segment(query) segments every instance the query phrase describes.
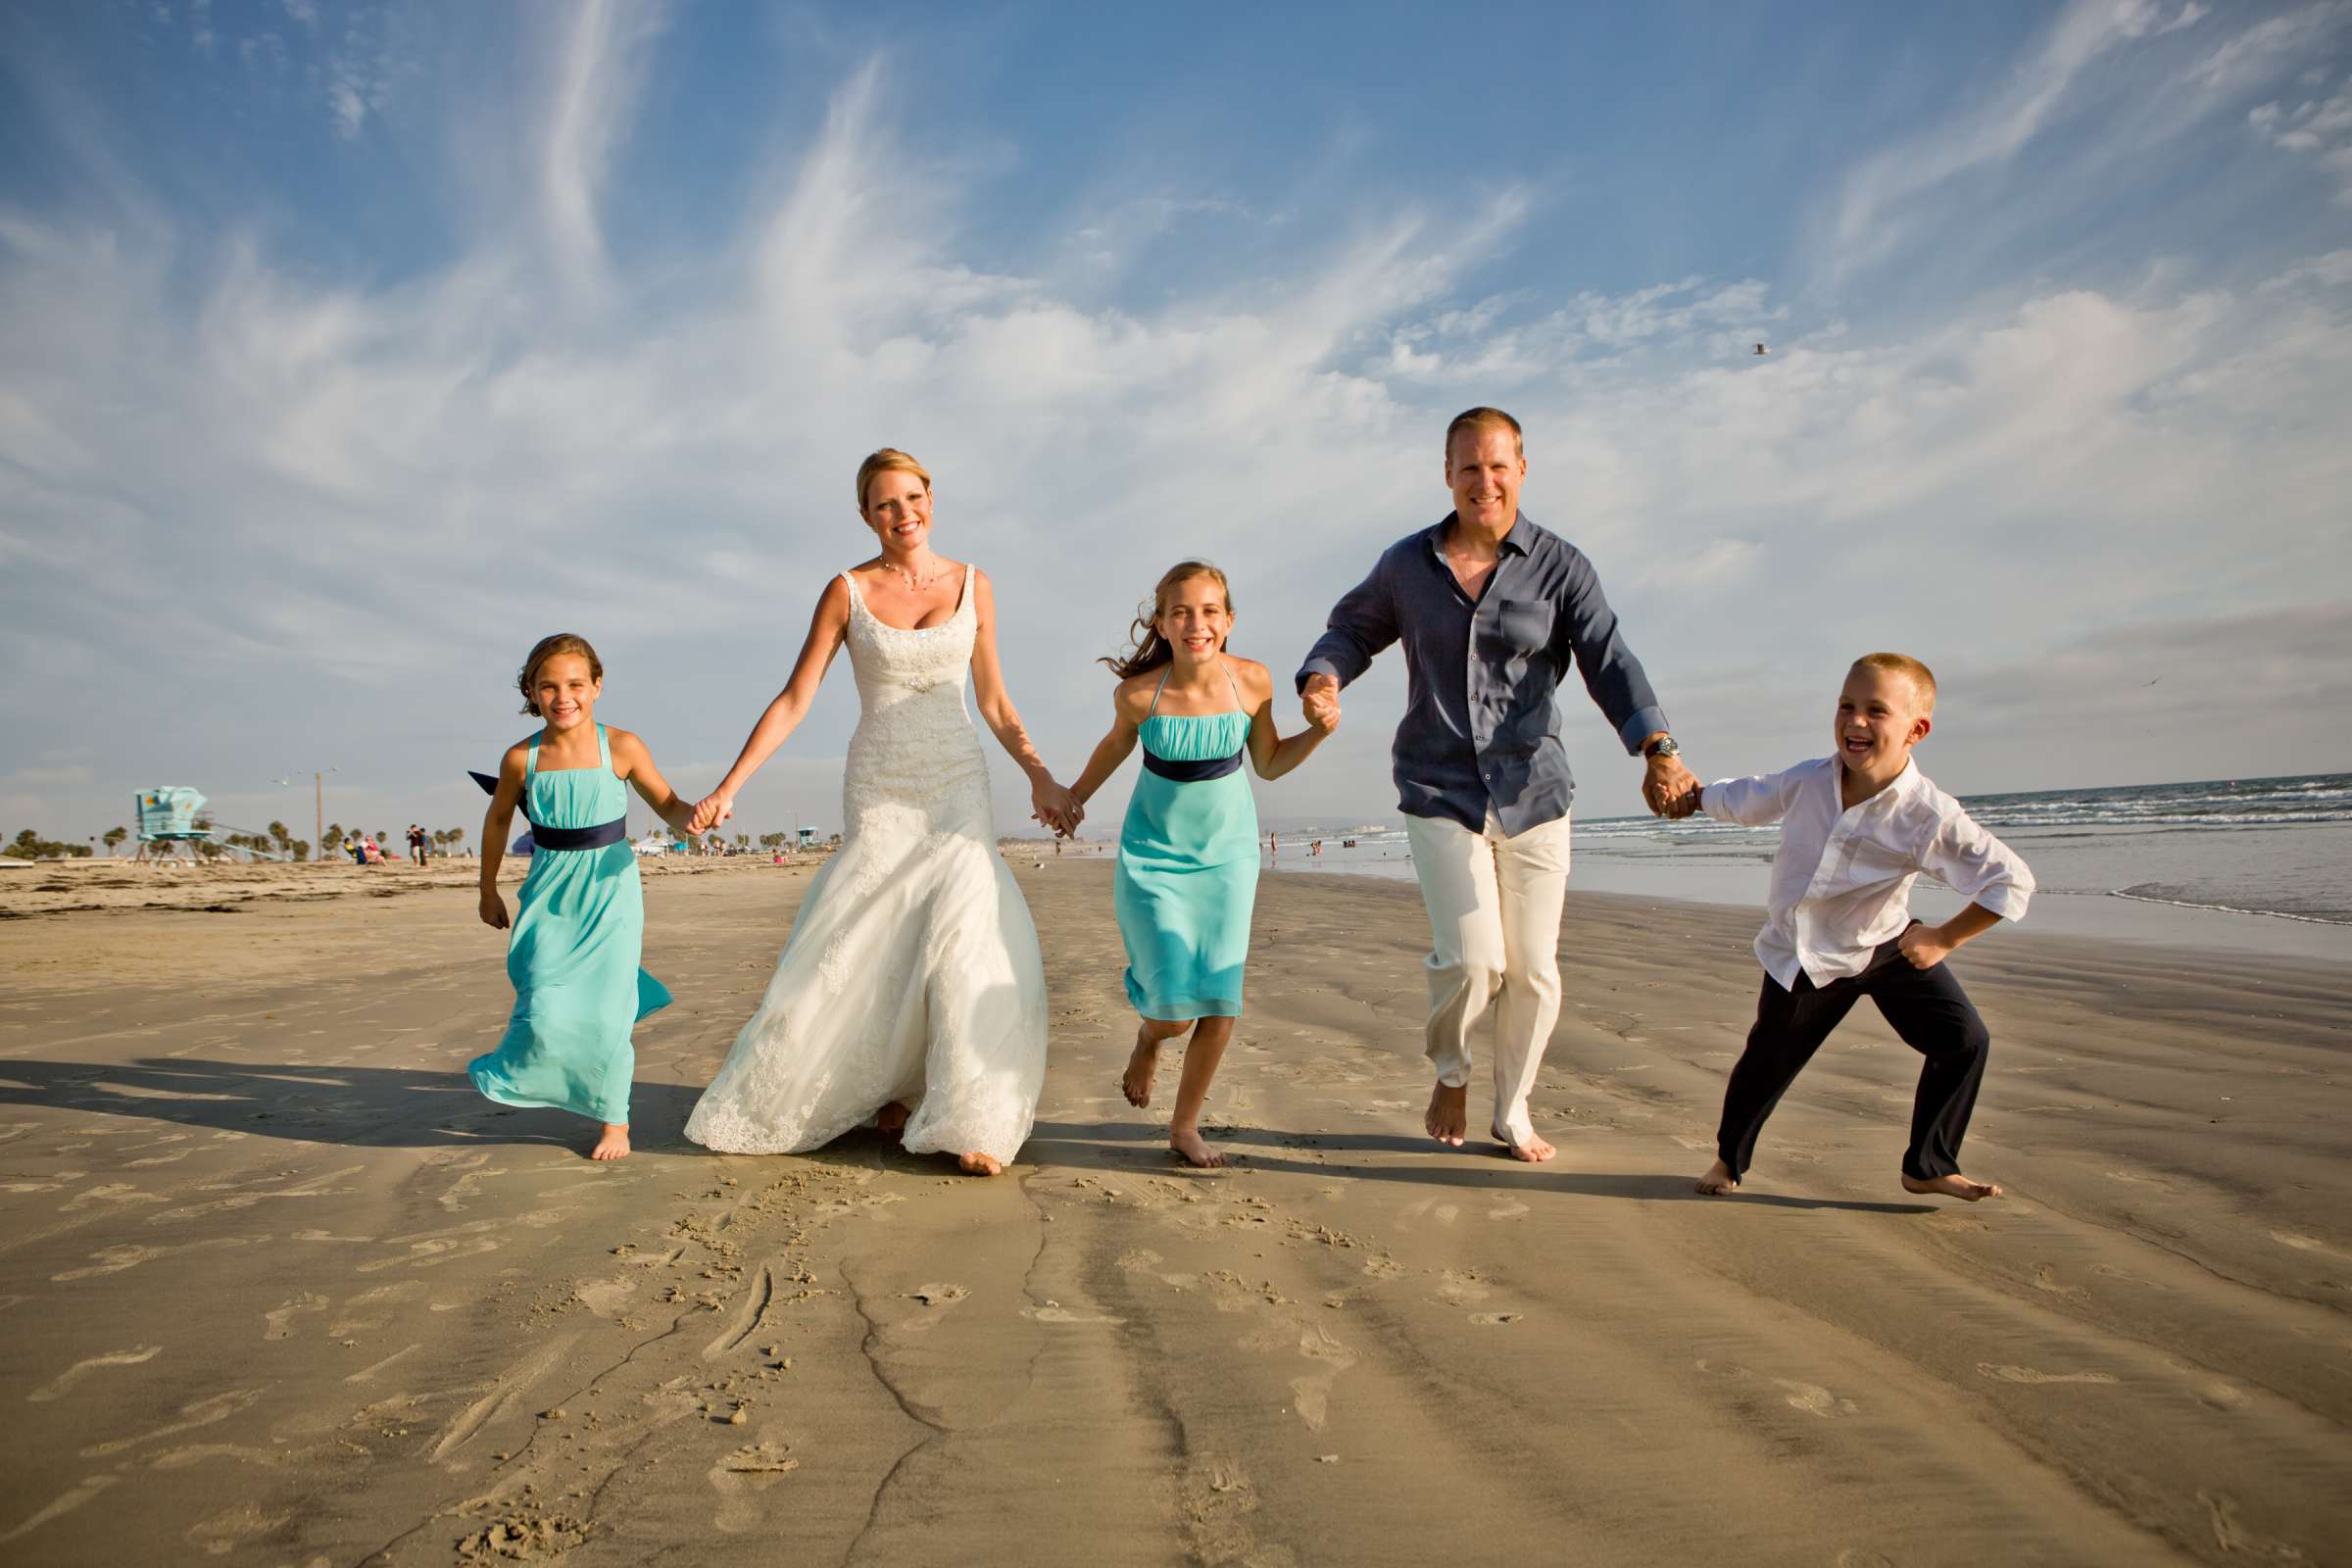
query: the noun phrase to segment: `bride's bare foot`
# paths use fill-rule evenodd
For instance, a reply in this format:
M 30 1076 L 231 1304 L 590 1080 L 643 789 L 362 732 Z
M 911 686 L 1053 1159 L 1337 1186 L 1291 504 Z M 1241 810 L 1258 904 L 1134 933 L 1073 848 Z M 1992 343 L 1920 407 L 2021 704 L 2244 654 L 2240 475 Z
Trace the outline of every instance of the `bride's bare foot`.
M 1438 1142 L 1459 1148 L 1466 1139 L 1466 1087 L 1450 1087 L 1441 1083 L 1435 1085 L 1425 1119 L 1425 1127 L 1430 1136 Z
M 1171 1149 L 1190 1165 L 1196 1168 L 1222 1168 L 1225 1163 L 1222 1155 L 1209 1147 L 1196 1128 L 1178 1128 L 1171 1126 L 1169 1142 Z
M 1727 1196 L 1736 1192 L 1740 1185 L 1739 1179 L 1733 1174 L 1726 1162 L 1718 1158 L 1694 1185 L 1694 1190 L 1699 1194 L 1711 1196 Z
M 902 1102 L 893 1101 L 885 1103 L 876 1113 L 876 1127 L 883 1135 L 895 1138 L 902 1135 L 910 1114 L 909 1108 Z
M 631 1151 L 627 1125 L 604 1124 L 598 1141 L 588 1155 L 591 1160 L 613 1160 L 629 1156 Z
M 1902 1179 L 1902 1186 L 1908 1192 L 1920 1195 L 1949 1196 L 1969 1201 L 2003 1196 L 2003 1190 L 1996 1184 L 1976 1181 L 1958 1173 L 1923 1180 L 1915 1179 L 1905 1175 Z
M 1532 1133 L 1524 1143 L 1514 1142 L 1498 1127 L 1490 1130 L 1510 1157 L 1519 1161 L 1533 1163 L 1547 1161 L 1556 1155 L 1556 1149 L 1540 1136 Z
M 1152 1033 L 1150 1022 L 1140 1023 L 1135 1045 L 1123 1076 L 1122 1087 L 1125 1098 L 1133 1106 L 1144 1107 L 1150 1104 L 1161 1041 Z
M 1002 1173 L 1002 1163 L 987 1153 L 974 1152 L 961 1154 L 958 1160 L 959 1168 L 967 1174 L 992 1177 Z

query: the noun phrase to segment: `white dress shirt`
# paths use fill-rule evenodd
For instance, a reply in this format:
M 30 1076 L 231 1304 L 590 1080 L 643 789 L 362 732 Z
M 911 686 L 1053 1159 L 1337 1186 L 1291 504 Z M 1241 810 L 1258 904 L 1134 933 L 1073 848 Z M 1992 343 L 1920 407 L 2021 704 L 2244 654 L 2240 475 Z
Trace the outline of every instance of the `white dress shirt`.
M 1923 869 L 1971 901 L 2007 919 L 2023 918 L 2035 884 L 2025 862 L 1907 761 L 1903 772 L 1884 790 L 1849 809 L 1841 804 L 1839 759 L 1833 757 L 1804 762 L 1781 773 L 1721 780 L 1704 786 L 1701 808 L 1715 819 L 1751 826 L 1783 822 L 1782 842 L 1773 865 L 1766 923 L 1753 947 L 1762 966 L 1785 988 L 1793 989 L 1800 970 L 1818 987 L 1864 971 L 1876 947 L 1899 935 L 1907 925 L 1909 889 Z

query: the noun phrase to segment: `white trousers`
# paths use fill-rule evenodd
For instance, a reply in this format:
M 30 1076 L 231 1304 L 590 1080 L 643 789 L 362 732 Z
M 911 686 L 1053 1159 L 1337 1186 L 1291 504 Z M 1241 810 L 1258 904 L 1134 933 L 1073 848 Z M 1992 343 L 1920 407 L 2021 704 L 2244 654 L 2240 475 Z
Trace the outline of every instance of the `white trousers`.
M 1472 1039 L 1494 1018 L 1494 1134 L 1516 1147 L 1535 1137 L 1528 1102 L 1562 1003 L 1557 948 L 1570 859 L 1570 819 L 1563 817 L 1507 838 L 1490 812 L 1483 832 L 1473 832 L 1450 820 L 1407 815 L 1405 821 L 1413 862 L 1432 927 L 1432 950 L 1425 961 L 1430 997 L 1425 1048 L 1440 1084 L 1463 1088 L 1469 1083 Z

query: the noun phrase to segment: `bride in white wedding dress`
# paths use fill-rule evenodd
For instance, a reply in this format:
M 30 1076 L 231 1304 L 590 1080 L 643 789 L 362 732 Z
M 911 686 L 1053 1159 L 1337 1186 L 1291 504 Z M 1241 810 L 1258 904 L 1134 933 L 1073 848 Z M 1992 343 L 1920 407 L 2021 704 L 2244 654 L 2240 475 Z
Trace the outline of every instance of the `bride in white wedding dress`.
M 943 560 L 930 550 L 931 477 L 911 457 L 887 447 L 868 458 L 857 475 L 861 514 L 880 539 L 881 555 L 828 583 L 789 684 L 767 709 L 720 786 L 697 807 L 692 828 L 703 832 L 730 815 L 735 795 L 800 722 L 836 652 L 847 642 L 862 708 L 845 764 L 843 844 L 809 885 L 766 993 L 686 1123 L 687 1138 L 720 1152 L 782 1152 L 811 1150 L 869 1120 L 901 1134 L 906 1150 L 955 1153 L 967 1172 L 994 1175 L 1014 1155 L 1032 1126 L 1046 1062 L 1047 1002 L 1036 932 L 1024 900 L 997 850 L 984 755 L 962 695 L 968 669 L 982 716 L 1031 781 L 1036 817 L 1058 832 L 1073 831 L 1084 811 L 1040 760 L 1005 691 L 997 662 L 991 585 L 978 568 Z

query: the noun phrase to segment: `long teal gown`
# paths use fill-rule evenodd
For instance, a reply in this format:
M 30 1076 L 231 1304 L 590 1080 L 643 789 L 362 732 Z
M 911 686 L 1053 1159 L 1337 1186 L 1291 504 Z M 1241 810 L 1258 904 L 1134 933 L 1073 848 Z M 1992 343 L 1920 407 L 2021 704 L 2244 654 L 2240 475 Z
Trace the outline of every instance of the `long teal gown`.
M 1220 776 L 1180 780 L 1152 770 L 1148 760 L 1125 812 L 1114 880 L 1114 908 L 1128 959 L 1124 988 L 1139 1016 L 1169 1021 L 1239 1015 L 1258 869 L 1258 825 L 1249 782 L 1238 764 Z M 1224 760 L 1241 760 L 1251 723 L 1246 710 L 1206 715 L 1158 715 L 1156 691 L 1152 710 L 1139 730 L 1145 753 L 1184 771 L 1197 771 Z
M 535 849 L 513 924 L 507 965 L 517 998 L 499 1048 L 469 1062 L 468 1073 L 481 1094 L 503 1104 L 560 1108 L 612 1125 L 626 1125 L 634 1067 L 632 1025 L 672 1001 L 665 987 L 639 967 L 644 930 L 641 885 L 634 848 L 624 840 L 588 851 Z M 598 766 L 541 772 L 536 765 L 542 734 L 531 739 L 523 796 L 526 816 L 535 827 L 586 829 L 625 817 L 627 786 L 612 770 L 609 737 L 600 723 Z

